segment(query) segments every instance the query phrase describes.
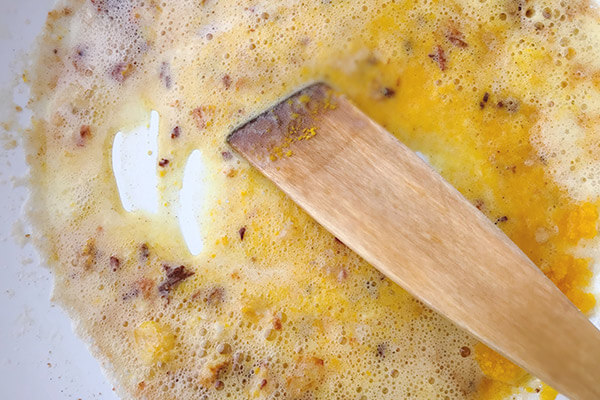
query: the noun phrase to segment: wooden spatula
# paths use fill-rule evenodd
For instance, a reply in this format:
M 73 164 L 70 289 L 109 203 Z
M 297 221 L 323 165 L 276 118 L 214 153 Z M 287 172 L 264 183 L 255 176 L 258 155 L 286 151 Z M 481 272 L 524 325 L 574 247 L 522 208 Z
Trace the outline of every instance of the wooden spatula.
M 227 141 L 323 226 L 388 277 L 428 305 L 558 390 L 574 399 L 600 399 L 600 333 L 535 265 L 492 223 L 414 153 L 375 123 L 343 97 L 324 84 L 315 84 L 302 90 L 233 132 Z

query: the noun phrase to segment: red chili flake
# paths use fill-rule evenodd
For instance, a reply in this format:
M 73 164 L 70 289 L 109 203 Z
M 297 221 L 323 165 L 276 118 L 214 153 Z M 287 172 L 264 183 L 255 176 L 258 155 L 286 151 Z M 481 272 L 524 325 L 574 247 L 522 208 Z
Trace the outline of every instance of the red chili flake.
M 91 138 L 92 134 L 91 133 L 91 129 L 89 125 L 82 125 L 80 128 L 79 132 L 79 136 L 77 138 L 76 142 L 77 146 L 81 147 L 85 146 L 86 143 L 89 138 Z
M 428 55 L 434 62 L 438 64 L 439 68 L 443 71 L 445 71 L 447 66 L 447 60 L 445 54 L 445 53 L 442 47 L 438 45 L 434 50 L 433 52 Z
M 462 348 L 461 346 L 460 353 L 461 357 L 468 357 L 471 353 L 470 347 L 464 346 Z
M 161 167 L 165 167 L 171 162 L 167 159 L 163 158 L 159 161 L 158 165 Z
M 222 158 L 225 160 L 231 160 L 233 156 L 232 155 L 229 151 L 223 151 L 222 153 L 221 151 Z
M 229 89 L 231 85 L 232 81 L 230 76 L 227 74 L 226 74 L 222 77 L 222 81 L 226 89 Z
M 117 257 L 113 256 L 111 256 L 109 261 L 113 272 L 115 272 L 119 269 L 120 265 L 120 261 Z
M 446 36 L 449 41 L 454 45 L 458 47 L 464 48 L 469 46 L 465 40 L 464 41 L 464 36 L 461 32 L 454 28 L 453 28 L 447 32 Z
M 259 385 L 259 389 L 261 389 L 267 385 L 267 381 L 266 379 L 262 379 Z
M 240 240 L 243 241 L 244 239 L 244 237 L 246 232 L 246 228 L 245 226 L 241 228 L 240 227 L 238 234 L 239 232 Z
M 171 138 L 174 139 L 179 137 L 180 135 L 180 128 L 179 126 L 175 126 L 172 131 L 171 134 Z
M 160 72 L 160 78 L 163 82 L 166 88 L 170 89 L 172 85 L 172 81 L 169 64 L 167 62 L 163 62 L 161 65 Z
M 163 296 L 167 296 L 171 290 L 175 288 L 182 281 L 195 274 L 195 273 L 191 271 L 187 271 L 185 266 L 181 265 L 174 268 L 164 263 L 163 268 L 166 275 L 164 280 L 159 284 L 158 289 L 159 293 Z

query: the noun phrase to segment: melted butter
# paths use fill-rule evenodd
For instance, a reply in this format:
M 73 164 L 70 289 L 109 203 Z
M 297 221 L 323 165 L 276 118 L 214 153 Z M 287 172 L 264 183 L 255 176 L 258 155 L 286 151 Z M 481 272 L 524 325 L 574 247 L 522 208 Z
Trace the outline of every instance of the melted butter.
M 34 126 L 28 136 L 33 189 L 32 216 L 36 221 L 56 280 L 55 295 L 78 323 L 80 332 L 92 342 L 95 353 L 110 364 L 109 369 L 123 397 L 146 398 L 223 397 L 227 393 L 235 398 L 504 398 L 530 379 L 518 368 L 441 318 L 386 279 L 319 226 L 270 183 L 227 148 L 223 140 L 233 128 L 301 86 L 318 79 L 329 82 L 415 151 L 423 152 L 438 171 L 504 231 L 584 313 L 592 310 L 596 302 L 589 290 L 591 260 L 573 256 L 574 247 L 596 236 L 599 194 L 593 173 L 599 160 L 594 122 L 600 110 L 597 13 L 584 2 L 452 1 L 284 2 L 121 2 L 106 0 L 89 2 L 67 1 L 50 14 L 31 76 Z M 111 148 L 116 131 L 129 131 L 152 108 L 160 114 L 158 159 L 169 159 L 167 167 L 157 166 L 161 203 L 157 215 L 123 211 L 110 165 Z M 188 252 L 175 218 L 185 163 L 194 149 L 201 149 L 209 185 L 202 208 L 203 250 L 195 257 Z

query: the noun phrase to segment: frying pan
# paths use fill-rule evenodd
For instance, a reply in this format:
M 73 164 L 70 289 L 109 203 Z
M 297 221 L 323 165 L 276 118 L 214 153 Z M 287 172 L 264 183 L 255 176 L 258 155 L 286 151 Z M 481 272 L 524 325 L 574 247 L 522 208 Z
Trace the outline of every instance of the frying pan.
M 112 386 L 103 374 L 100 363 L 90 354 L 85 343 L 76 336 L 64 311 L 50 302 L 52 280 L 50 272 L 42 267 L 37 253 L 25 236 L 31 229 L 22 221 L 21 208 L 27 195 L 23 177 L 27 168 L 19 139 L 15 148 L 12 139 L 18 134 L 7 135 L 0 131 L 0 217 L 0 252 L 3 256 L 0 263 L 0 399 L 117 399 Z M 41 0 L 0 0 L 0 55 L 3 61 L 0 65 L 0 93 L 3 99 L 0 109 L 0 121 L 5 121 L 16 114 L 14 110 L 15 105 L 25 106 L 27 99 L 27 88 L 20 77 L 27 68 L 25 52 L 30 49 L 36 36 L 43 26 L 47 12 L 52 8 L 52 2 Z M 600 271 L 594 265 L 596 277 L 593 282 L 593 292 L 600 295 Z M 29 115 L 24 110 L 14 123 L 26 124 Z M 536 399 L 536 394 L 523 393 L 521 399 Z M 591 319 L 595 324 L 600 326 L 600 317 L 597 312 Z

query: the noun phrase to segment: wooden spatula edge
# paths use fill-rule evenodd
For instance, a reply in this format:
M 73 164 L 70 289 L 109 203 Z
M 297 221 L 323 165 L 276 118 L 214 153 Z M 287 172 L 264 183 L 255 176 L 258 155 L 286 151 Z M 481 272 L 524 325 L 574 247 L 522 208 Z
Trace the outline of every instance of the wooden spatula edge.
M 234 131 L 228 138 L 229 143 L 318 222 L 380 271 L 425 303 L 519 365 L 573 399 L 600 399 L 600 333 L 544 275 L 512 241 L 419 157 L 327 85 L 319 83 L 303 89 Z

